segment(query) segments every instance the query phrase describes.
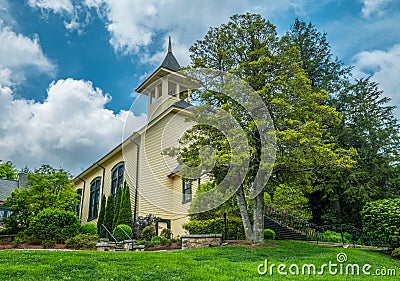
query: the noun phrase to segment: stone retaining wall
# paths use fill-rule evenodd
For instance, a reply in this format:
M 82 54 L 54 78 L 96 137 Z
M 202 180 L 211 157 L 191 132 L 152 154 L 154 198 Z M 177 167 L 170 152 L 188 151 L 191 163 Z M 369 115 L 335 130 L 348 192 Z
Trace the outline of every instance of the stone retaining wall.
M 211 247 L 220 246 L 222 242 L 222 235 L 220 234 L 194 234 L 190 235 L 182 235 L 181 240 L 182 238 L 182 249 L 186 249 L 203 248 Z

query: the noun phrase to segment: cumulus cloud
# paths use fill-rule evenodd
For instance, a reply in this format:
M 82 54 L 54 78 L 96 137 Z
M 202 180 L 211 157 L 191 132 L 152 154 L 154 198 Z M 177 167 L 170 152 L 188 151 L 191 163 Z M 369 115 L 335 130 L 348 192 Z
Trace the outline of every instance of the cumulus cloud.
M 35 71 L 44 72 L 50 74 L 54 73 L 56 68 L 52 62 L 44 55 L 40 46 L 38 37 L 30 38 L 24 36 L 16 33 L 9 27 L 5 26 L 0 21 L 0 85 L 16 83 L 23 78 L 24 74 L 27 70 L 27 68 L 32 69 L 32 67 Z
M 380 84 L 380 88 L 384 91 L 385 95 L 391 98 L 393 104 L 399 107 L 400 103 L 400 81 L 399 77 L 400 69 L 400 43 L 387 50 L 382 50 L 364 51 L 357 54 L 354 58 L 356 68 L 355 69 L 355 74 L 359 77 L 372 76 L 372 80 Z M 396 109 L 395 113 L 398 118 L 400 117 L 400 109 Z
M 378 15 L 382 15 L 384 11 L 383 9 L 385 8 L 388 3 L 392 1 L 393 0 L 363 0 L 362 3 L 363 1 L 362 13 L 364 17 L 368 17 L 374 14 Z
M 72 3 L 71 0 L 29 0 L 28 2 L 29 6 L 38 8 L 43 9 L 51 10 L 55 13 L 59 13 L 63 12 L 72 13 L 72 12 L 74 8 Z
M 71 24 L 66 24 L 66 28 L 78 29 L 79 21 L 76 16 L 77 13 L 88 13 L 94 10 L 105 23 L 106 28 L 110 35 L 110 43 L 116 52 L 126 54 L 148 53 L 147 47 L 154 43 L 154 38 L 159 38 L 160 34 L 164 36 L 171 35 L 176 46 L 174 52 L 178 59 L 188 57 L 188 47 L 211 26 L 215 26 L 227 21 L 230 16 L 235 13 L 254 12 L 266 14 L 271 14 L 289 9 L 301 9 L 301 3 L 297 0 L 268 1 L 268 5 L 262 5 L 256 0 L 247 1 L 233 0 L 229 2 L 208 0 L 201 1 L 173 0 L 150 0 L 146 1 L 138 0 L 87 0 L 73 3 L 73 9 L 71 10 L 67 0 L 60 2 L 56 0 L 30 0 L 37 8 L 42 3 L 40 7 L 64 15 L 68 12 L 67 16 L 72 17 Z M 146 55 L 151 59 L 161 58 L 159 53 Z M 86 25 L 87 21 L 81 24 Z M 158 41 L 156 46 L 160 46 Z M 65 7 L 63 10 L 60 6 Z
M 112 97 L 103 93 L 101 89 L 94 87 L 90 81 L 76 80 L 70 78 L 65 80 L 59 80 L 50 84 L 47 91 L 47 97 L 42 103 L 20 99 L 14 99 L 11 89 L 7 87 L 0 88 L 0 154 L 3 159 L 11 160 L 18 166 L 28 165 L 30 167 L 36 167 L 44 163 L 48 163 L 56 167 L 61 166 L 76 174 L 109 151 L 121 142 L 123 127 L 126 119 L 134 120 L 132 130 L 136 130 L 145 125 L 147 119 L 146 115 L 133 116 L 132 112 L 122 110 L 116 114 L 104 107 Z

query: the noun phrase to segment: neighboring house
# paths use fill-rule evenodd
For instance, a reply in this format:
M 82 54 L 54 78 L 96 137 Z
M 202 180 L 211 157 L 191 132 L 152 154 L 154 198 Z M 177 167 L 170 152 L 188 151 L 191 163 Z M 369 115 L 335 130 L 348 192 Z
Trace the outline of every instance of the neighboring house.
M 161 219 L 158 225 L 158 231 L 164 228 L 170 228 L 174 235 L 182 235 L 184 231 L 181 224 L 188 222 L 188 212 L 192 198 L 200 181 L 198 180 L 192 181 L 184 179 L 179 175 L 180 166 L 174 158 L 166 159 L 162 154 L 165 147 L 177 147 L 180 136 L 178 133 L 181 129 L 188 126 L 184 119 L 189 113 L 185 109 L 191 105 L 182 98 L 190 99 L 190 90 L 184 87 L 184 77 L 177 72 L 180 67 L 172 52 L 170 41 L 169 43 L 168 52 L 160 67 L 155 70 L 135 91 L 148 96 L 148 124 L 137 132 L 128 133 L 124 141 L 73 179 L 80 198 L 78 212 L 83 223 L 88 222 L 96 223 L 98 219 L 101 198 L 103 194 L 107 197 L 110 193 L 115 196 L 118 188 L 126 181 L 130 188 L 132 211 L 134 219 L 139 216 L 154 215 Z
M 9 217 L 12 213 L 9 207 L 5 206 L 4 203 L 6 200 L 16 188 L 25 187 L 26 187 L 27 180 L 26 178 L 26 174 L 22 173 L 20 173 L 17 180 L 0 179 L 0 227 L 2 227 L 2 225 L 3 219 Z

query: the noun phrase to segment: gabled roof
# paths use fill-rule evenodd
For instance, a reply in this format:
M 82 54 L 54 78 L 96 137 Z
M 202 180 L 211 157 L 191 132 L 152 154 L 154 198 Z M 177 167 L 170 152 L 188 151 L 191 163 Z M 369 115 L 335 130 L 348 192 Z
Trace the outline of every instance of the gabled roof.
M 14 180 L 12 180 L 0 179 L 0 202 L 4 202 L 8 196 L 10 196 L 12 192 L 16 188 L 18 187 L 18 181 Z

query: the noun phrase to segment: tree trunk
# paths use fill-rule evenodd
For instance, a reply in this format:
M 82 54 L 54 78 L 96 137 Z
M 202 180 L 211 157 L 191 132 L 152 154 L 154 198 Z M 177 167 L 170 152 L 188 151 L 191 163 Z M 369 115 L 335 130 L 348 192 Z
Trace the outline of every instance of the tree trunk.
M 253 227 L 254 238 L 253 243 L 256 244 L 262 244 L 264 241 L 264 192 L 260 192 L 253 200 L 254 204 L 253 209 L 254 220 Z
M 246 199 L 244 193 L 243 186 L 240 186 L 236 193 L 237 200 L 241 215 L 245 233 L 246 237 L 246 240 L 252 243 L 253 243 L 254 237 L 253 227 L 251 222 L 250 219 L 248 212 Z

